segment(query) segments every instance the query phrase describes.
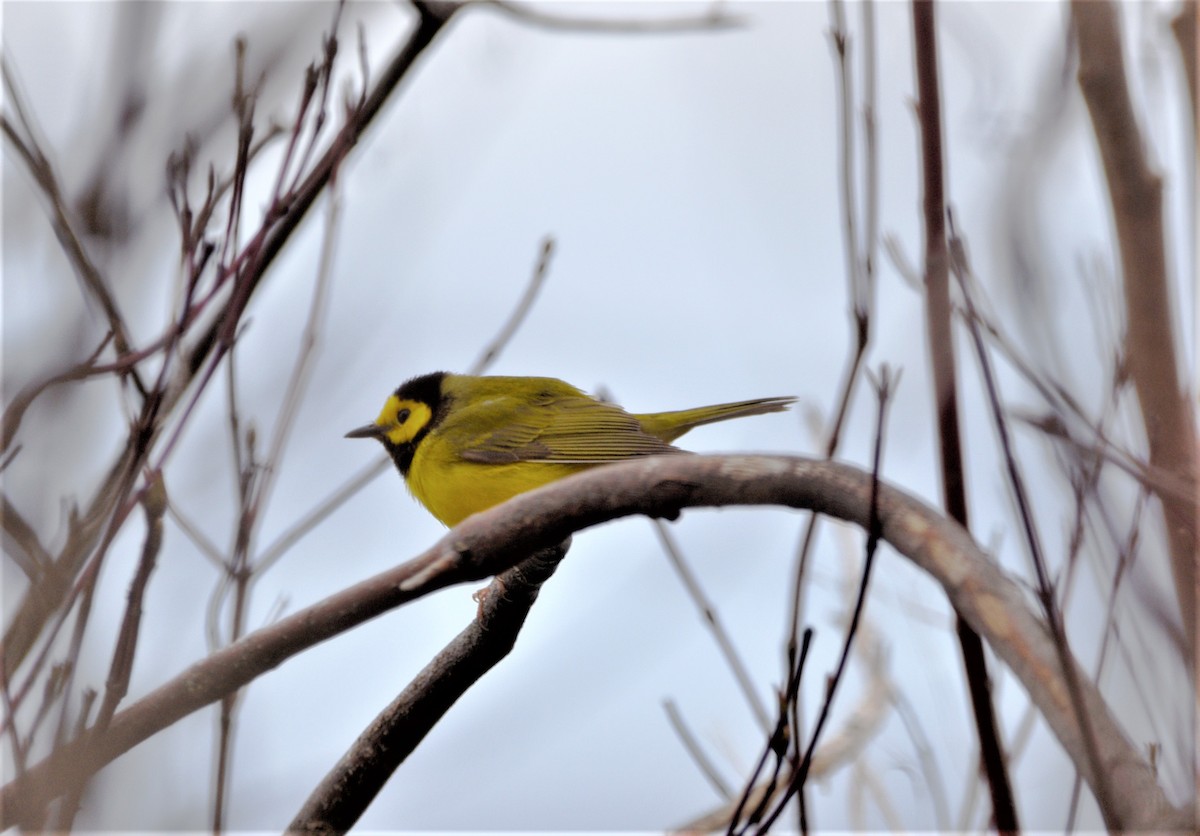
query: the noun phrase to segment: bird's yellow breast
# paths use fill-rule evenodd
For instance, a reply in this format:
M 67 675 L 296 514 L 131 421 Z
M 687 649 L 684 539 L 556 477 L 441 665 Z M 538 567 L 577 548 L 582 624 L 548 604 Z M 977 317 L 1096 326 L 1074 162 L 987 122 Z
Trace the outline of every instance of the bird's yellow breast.
M 454 445 L 435 431 L 418 446 L 406 479 L 409 491 L 438 519 L 450 528 L 467 517 L 501 503 L 517 495 L 586 469 L 590 465 L 543 462 L 517 462 L 509 464 L 485 464 L 462 460 L 454 449 Z

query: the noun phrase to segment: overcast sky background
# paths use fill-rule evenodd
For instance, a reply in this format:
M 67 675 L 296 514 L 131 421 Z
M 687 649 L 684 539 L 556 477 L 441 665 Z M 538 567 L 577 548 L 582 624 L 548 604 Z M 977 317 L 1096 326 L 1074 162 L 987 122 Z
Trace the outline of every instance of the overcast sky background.
M 681 34 L 621 35 L 545 31 L 485 10 L 468 10 L 445 31 L 345 164 L 339 180 L 336 249 L 316 368 L 260 538 L 263 547 L 380 451 L 341 435 L 373 418 L 389 391 L 412 374 L 469 367 L 525 289 L 542 237 L 552 233 L 558 247 L 535 308 L 492 372 L 557 376 L 643 412 L 768 395 L 799 395 L 802 409 L 703 428 L 681 442 L 692 450 L 817 453 L 803 410 L 831 411 L 851 340 L 840 210 L 836 88 L 826 3 L 723 4 L 740 26 Z M 720 803 L 669 728 L 660 703 L 672 698 L 735 787 L 756 759 L 763 739 L 646 520 L 628 519 L 581 534 L 534 608 L 513 654 L 466 695 L 402 768 L 360 824 L 366 829 L 657 829 L 679 824 Z M 1107 200 L 1083 103 L 1064 69 L 1066 7 L 1043 2 L 938 5 L 950 199 L 992 303 L 1030 353 L 1099 411 L 1117 321 Z M 113 177 L 130 212 L 130 240 L 98 251 L 141 342 L 156 335 L 177 278 L 177 239 L 164 188 L 165 157 L 198 125 L 217 125 L 199 155 L 227 171 L 233 131 L 226 119 L 235 33 L 245 33 L 254 73 L 273 56 L 259 114 L 287 122 L 333 6 L 326 3 L 4 4 L 3 44 L 67 191 L 77 195 L 107 155 L 119 98 L 130 78 L 145 86 L 146 110 Z M 229 823 L 237 829 L 279 829 L 358 732 L 474 614 L 473 587 L 457 587 L 405 607 L 289 661 L 245 691 L 239 716 Z M 983 827 L 987 813 L 978 803 L 961 819 L 977 756 L 950 611 L 936 586 L 887 549 L 877 563 L 867 616 L 884 641 L 889 675 L 915 708 L 941 772 L 954 826 Z M 768 705 L 779 683 L 793 559 L 804 517 L 788 510 L 688 511 L 672 529 L 721 614 Z M 79 293 L 24 171 L 4 146 L 4 395 L 86 353 L 103 332 L 99 315 L 78 332 Z M 417 554 L 443 532 L 389 470 L 298 545 L 255 586 L 249 622 L 256 627 Z M 197 713 L 122 757 L 95 782 L 77 822 L 84 828 L 198 828 L 207 825 L 216 708 Z M 1193 344 L 1192 166 L 1183 84 L 1167 28 L 1173 5 L 1150 3 L 1125 8 L 1126 46 L 1153 151 L 1165 173 L 1182 334 Z M 109 385 L 38 405 L 27 420 L 44 427 L 4 476 L 11 499 L 51 542 L 64 528 L 64 499 L 94 487 L 123 432 Z M 884 477 L 934 502 L 939 498 L 920 296 L 882 256 L 871 361 L 904 369 L 888 432 Z M 272 426 L 309 306 L 329 203 L 325 199 L 271 273 L 253 307 L 237 359 L 242 410 L 266 430 Z M 877 5 L 881 227 L 916 265 L 922 243 L 909 5 Z M 150 588 L 132 700 L 206 653 L 204 621 L 217 574 L 176 527 L 168 525 L 166 549 Z M 171 496 L 221 548 L 229 545 L 236 511 L 222 380 L 208 391 L 167 472 Z M 1015 574 L 1028 577 L 967 341 L 960 341 L 969 490 L 975 532 Z M 1114 666 L 1113 703 L 1139 743 L 1190 733 L 1191 700 L 1166 659 Z M 822 526 L 806 617 L 818 632 L 804 685 L 814 709 L 841 644 L 843 552 L 834 524 Z M 908 829 L 938 826 L 911 739 L 893 710 L 863 756 Z M 1027 828 L 1062 828 L 1073 772 L 1049 732 L 1038 722 L 1013 774 Z M 101 687 L 141 532 L 131 526 L 107 562 L 82 678 Z M 374 69 L 388 60 L 412 18 L 404 4 L 351 4 L 342 20 L 342 56 L 352 77 L 354 27 L 361 20 Z M 887 827 L 849 768 L 812 789 L 810 813 L 819 828 Z M 1071 514 L 1063 484 L 1046 475 L 1032 481 L 1049 553 L 1062 555 Z M 1085 576 L 1070 619 L 1079 659 L 1092 668 L 1104 572 Z M 544 4 L 552 14 L 650 19 L 706 11 L 704 4 L 612 5 Z M 860 388 L 841 458 L 869 463 L 875 405 Z M 1025 717 L 1025 695 L 1005 669 L 995 667 L 996 695 L 1006 739 Z M 1192 791 L 1190 753 L 1171 750 L 1160 768 L 1175 801 Z M 851 669 L 830 732 L 861 698 L 863 677 Z M 1040 404 L 1004 366 L 1005 394 L 1019 406 Z M 1128 684 L 1140 676 L 1163 702 L 1147 713 Z M 4 605 L 20 596 L 19 572 L 4 562 Z M 1049 460 L 1051 447 L 1024 431 L 1021 452 Z M 849 6 L 853 51 L 861 47 L 860 6 Z M 1101 826 L 1088 801 L 1080 824 Z

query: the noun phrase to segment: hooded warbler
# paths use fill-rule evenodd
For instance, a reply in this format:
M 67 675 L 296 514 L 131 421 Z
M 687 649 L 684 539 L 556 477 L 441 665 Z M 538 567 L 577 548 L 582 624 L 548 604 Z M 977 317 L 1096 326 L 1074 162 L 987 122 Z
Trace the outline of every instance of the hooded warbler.
M 686 452 L 670 443 L 696 426 L 728 419 L 784 410 L 796 399 L 789 397 L 764 398 L 669 412 L 633 415 L 614 404 L 601 401 L 558 379 L 539 377 L 475 376 L 438 372 L 409 379 L 389 396 L 375 422 L 347 433 L 347 438 L 373 438 L 381 442 L 394 461 L 412 494 L 447 527 L 516 495 L 593 466 L 640 456 Z

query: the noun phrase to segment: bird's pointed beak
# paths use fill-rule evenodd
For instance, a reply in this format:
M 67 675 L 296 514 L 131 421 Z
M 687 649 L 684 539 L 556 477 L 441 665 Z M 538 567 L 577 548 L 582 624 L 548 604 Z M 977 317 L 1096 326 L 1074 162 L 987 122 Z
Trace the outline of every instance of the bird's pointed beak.
M 372 438 L 380 440 L 385 436 L 385 428 L 375 423 L 371 423 L 346 433 L 345 438 Z

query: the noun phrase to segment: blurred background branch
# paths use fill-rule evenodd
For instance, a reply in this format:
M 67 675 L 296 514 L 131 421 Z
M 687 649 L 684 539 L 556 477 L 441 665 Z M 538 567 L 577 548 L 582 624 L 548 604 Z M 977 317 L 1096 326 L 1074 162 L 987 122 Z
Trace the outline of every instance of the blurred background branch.
M 1093 2 L 1072 1 L 1072 18 L 1079 45 L 1078 81 L 1093 123 L 1109 193 L 1119 249 L 1125 308 L 1124 357 L 1139 400 L 1150 465 L 1173 475 L 1182 486 L 1183 496 L 1160 493 L 1170 551 L 1170 561 L 1188 656 L 1195 671 L 1197 577 L 1196 573 L 1197 473 L 1194 402 L 1187 393 L 1176 350 L 1180 340 L 1175 324 L 1178 304 L 1173 302 L 1167 271 L 1161 176 L 1153 171 L 1145 157 L 1145 143 L 1130 100 L 1116 5 L 1108 0 Z
M 793 812 L 809 828 L 977 829 L 992 826 L 980 758 L 1012 775 L 1014 814 L 1029 828 L 1194 827 L 1195 458 L 1194 323 L 1195 4 L 842 4 L 557 5 L 537 3 L 225 5 L 219 12 L 185 4 L 14 5 L 5 9 L 3 426 L 0 436 L 2 817 L 34 829 L 279 829 L 312 792 L 297 821 L 439 829 L 654 829 L 721 805 L 697 827 L 754 826 Z M 417 596 L 383 568 L 434 543 L 440 530 L 407 496 L 387 459 L 356 460 L 340 439 L 403 378 L 440 367 L 618 385 L 624 404 L 655 409 L 777 392 L 798 394 L 819 416 L 806 434 L 789 415 L 697 436 L 695 450 L 784 450 L 766 459 L 678 459 L 664 478 L 603 476 L 456 530 L 421 568 L 429 587 L 506 570 L 529 552 L 619 511 L 673 516 L 694 501 L 775 502 L 811 510 L 692 512 L 661 533 L 687 566 L 682 585 L 644 525 L 596 526 L 577 539 L 540 606 L 493 585 L 478 609 L 461 590 Z M 884 538 L 923 567 L 880 550 L 841 695 L 807 771 L 822 787 L 782 806 L 844 644 L 847 527 L 816 515 L 851 516 L 864 527 L 875 409 L 855 394 L 865 365 L 904 366 L 890 429 Z M 925 503 L 939 494 L 935 434 L 947 425 L 914 330 L 930 265 L 958 275 L 942 298 L 940 352 L 969 335 L 982 362 L 954 368 L 961 453 L 942 478 L 959 482 L 979 547 Z M 518 615 L 509 631 L 471 625 L 482 645 L 521 646 L 479 686 L 415 724 L 406 712 L 442 692 L 420 672 L 490 607 Z M 961 744 L 974 733 L 949 600 L 996 653 L 975 691 L 994 703 L 1007 754 Z M 916 158 L 941 142 L 940 178 L 964 233 L 923 252 Z M 373 716 L 404 738 L 405 779 L 382 784 L 397 760 L 330 767 L 365 728 L 352 758 L 378 747 Z M 913 61 L 940 60 L 939 89 L 914 92 Z M 462 660 L 432 667 L 465 684 L 484 669 Z M 912 99 L 941 107 L 940 128 L 913 121 Z M 916 43 L 875 34 L 908 30 L 914 7 L 927 23 Z M 361 768 L 377 776 L 369 791 L 335 792 Z M 658 708 L 668 693 L 689 751 Z M 797 450 L 859 464 L 798 464 Z M 454 569 L 462 544 L 484 563 Z M 809 488 L 783 482 L 808 467 Z M 449 804 L 447 785 L 474 787 Z

